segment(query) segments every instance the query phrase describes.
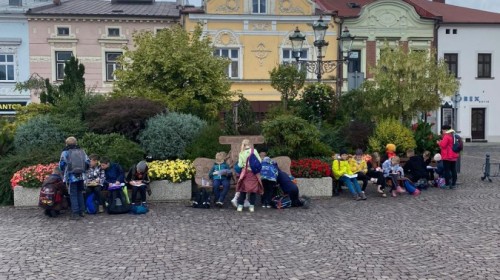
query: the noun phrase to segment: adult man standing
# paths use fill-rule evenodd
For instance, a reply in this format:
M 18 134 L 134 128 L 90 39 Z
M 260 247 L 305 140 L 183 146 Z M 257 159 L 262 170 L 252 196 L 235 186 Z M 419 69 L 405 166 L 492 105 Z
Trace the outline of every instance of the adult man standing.
M 84 174 L 89 167 L 90 161 L 86 154 L 77 144 L 77 139 L 72 136 L 67 138 L 65 142 L 66 146 L 62 151 L 59 164 L 60 169 L 64 172 L 64 181 L 69 187 L 72 214 L 71 217 L 72 220 L 77 220 L 84 216 L 85 207 L 83 195 L 84 187 Z
M 449 187 L 450 189 L 454 189 L 456 185 L 457 177 L 456 163 L 460 154 L 454 152 L 452 148 L 454 143 L 454 135 L 455 131 L 448 125 L 443 125 L 441 128 L 442 139 L 437 142 L 441 150 L 441 155 L 443 163 L 444 169 L 444 176 L 446 183 L 446 187 Z

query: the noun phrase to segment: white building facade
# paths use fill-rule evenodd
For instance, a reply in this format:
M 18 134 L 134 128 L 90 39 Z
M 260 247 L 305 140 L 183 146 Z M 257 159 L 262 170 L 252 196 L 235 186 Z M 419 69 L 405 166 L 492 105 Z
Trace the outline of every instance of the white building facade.
M 455 73 L 460 82 L 460 88 L 456 95 L 446 101 L 441 111 L 439 124 L 449 124 L 457 130 L 466 141 L 483 142 L 500 142 L 500 125 L 498 121 L 500 109 L 500 22 L 497 24 L 442 24 L 438 30 L 438 55 L 447 61 L 450 71 Z

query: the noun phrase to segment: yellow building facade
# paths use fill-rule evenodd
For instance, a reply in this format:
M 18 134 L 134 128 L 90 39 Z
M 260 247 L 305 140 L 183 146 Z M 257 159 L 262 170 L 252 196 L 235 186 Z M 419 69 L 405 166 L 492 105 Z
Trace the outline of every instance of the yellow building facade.
M 316 60 L 318 55 L 313 43 L 315 39 L 312 25 L 319 17 L 316 4 L 309 0 L 205 0 L 201 9 L 184 10 L 182 21 L 187 31 L 192 31 L 198 23 L 202 24 L 205 35 L 211 38 L 214 48 L 214 55 L 226 57 L 232 61 L 227 70 L 228 77 L 232 82 L 232 91 L 241 91 L 247 99 L 253 103 L 257 112 L 265 112 L 268 104 L 280 101 L 281 95 L 270 84 L 270 71 L 282 63 L 295 61 L 292 52 L 292 47 L 289 37 L 297 26 L 306 37 L 301 54 L 301 59 L 308 60 Z M 325 53 L 323 48 L 324 60 L 333 60 L 337 58 L 337 39 L 339 32 L 330 15 L 324 15 L 322 19 L 330 24 L 324 39 L 330 43 Z M 323 82 L 335 84 L 335 71 L 323 74 Z M 309 72 L 307 77 L 310 82 L 316 82 L 316 75 Z

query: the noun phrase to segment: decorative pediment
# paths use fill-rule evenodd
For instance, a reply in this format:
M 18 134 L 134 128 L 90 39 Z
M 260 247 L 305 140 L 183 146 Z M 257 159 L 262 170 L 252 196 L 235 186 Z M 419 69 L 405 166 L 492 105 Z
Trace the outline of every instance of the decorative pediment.
M 279 12 L 282 14 L 305 14 L 304 10 L 300 7 L 295 6 L 293 5 L 293 1 L 287 0 L 280 0 L 279 3 Z
M 240 44 L 238 38 L 232 31 L 226 30 L 220 30 L 214 37 L 214 44 L 218 46 L 239 46 Z

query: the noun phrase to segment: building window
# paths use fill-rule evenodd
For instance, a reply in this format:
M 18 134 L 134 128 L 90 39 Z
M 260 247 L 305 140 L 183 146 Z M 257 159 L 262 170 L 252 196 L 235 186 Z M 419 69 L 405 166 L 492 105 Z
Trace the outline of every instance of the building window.
M 15 68 L 14 59 L 14 55 L 12 54 L 0 54 L 0 82 L 11 82 L 15 80 L 14 77 L 14 66 Z
M 72 54 L 72 52 L 70 51 L 57 51 L 55 52 L 56 62 L 56 80 L 63 80 L 64 78 L 64 70 L 66 61 L 67 61 L 71 58 Z
M 457 29 L 453 29 L 452 32 L 453 34 L 457 34 Z
M 449 73 L 454 75 L 454 77 L 458 77 L 458 54 L 454 53 L 445 53 L 444 55 L 444 59 L 448 66 L 448 69 Z
M 70 31 L 69 27 L 57 27 L 57 36 L 69 36 Z
M 292 50 L 293 49 L 283 49 L 282 54 L 282 63 L 284 64 L 295 63 L 296 61 L 295 55 Z M 308 56 L 308 49 L 301 49 L 300 56 L 300 60 L 307 60 Z M 305 66 L 302 64 L 298 64 L 299 70 L 306 70 Z
M 361 72 L 361 51 L 359 50 L 354 50 L 352 51 L 351 51 L 348 62 L 348 72 L 351 73 L 357 72 Z
M 226 70 L 226 73 L 229 78 L 239 78 L 239 50 L 237 49 L 231 49 L 224 48 L 220 49 L 216 49 L 214 52 L 215 57 L 216 56 L 223 57 L 230 59 L 231 62 Z
M 261 14 L 265 14 L 266 12 L 266 0 L 252 0 L 252 13 Z
M 105 53 L 106 67 L 106 81 L 112 81 L 116 80 L 116 78 L 114 74 L 114 71 L 121 68 L 120 65 L 117 60 L 122 54 L 121 52 L 107 52 Z
M 491 78 L 491 54 L 482 53 L 478 53 L 478 78 Z
M 108 28 L 108 37 L 119 37 L 120 35 L 120 29 L 118 28 Z

